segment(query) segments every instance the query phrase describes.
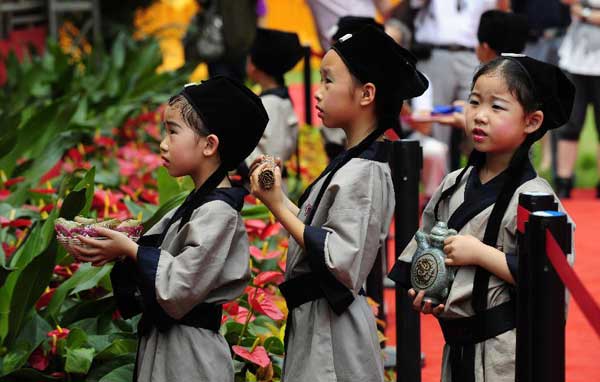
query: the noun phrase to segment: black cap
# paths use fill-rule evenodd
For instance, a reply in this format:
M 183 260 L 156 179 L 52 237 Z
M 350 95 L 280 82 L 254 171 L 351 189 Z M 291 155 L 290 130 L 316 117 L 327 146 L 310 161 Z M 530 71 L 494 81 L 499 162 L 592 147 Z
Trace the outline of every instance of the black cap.
M 332 47 L 340 56 L 352 74 L 363 83 L 371 82 L 377 87 L 377 97 L 393 98 L 394 101 L 410 99 L 422 95 L 428 87 L 428 79 L 416 69 L 416 58 L 407 50 L 398 45 L 393 39 L 380 29 L 372 26 L 366 26 L 356 33 L 343 35 Z
M 558 128 L 566 123 L 570 117 L 575 94 L 575 87 L 562 71 L 557 66 L 533 59 L 527 56 L 519 54 L 505 54 L 501 55 L 501 59 L 512 60 L 520 65 L 527 75 L 533 88 L 535 98 L 539 100 L 541 104 L 541 109 L 544 114 L 544 120 L 540 129 L 542 133 L 550 129 Z
M 189 84 L 185 86 L 181 93 L 188 101 L 200 117 L 207 129 L 219 138 L 219 150 L 222 164 L 229 170 L 233 170 L 254 150 L 263 134 L 269 118 L 260 98 L 240 82 L 224 76 L 217 76 L 197 84 Z
M 344 16 L 339 19 L 337 25 L 337 29 L 331 38 L 335 43 L 343 36 L 347 34 L 351 34 L 355 33 L 359 31 L 366 26 L 370 25 L 384 31 L 384 26 L 381 24 L 376 22 L 372 17 L 350 16 Z
M 495 51 L 499 54 L 504 53 L 520 53 L 524 50 L 528 36 L 528 26 L 527 19 L 524 15 L 494 10 L 490 10 L 483 13 L 481 17 L 477 35 L 480 43 L 486 43 Z
M 281 77 L 287 72 L 292 69 L 303 56 L 304 49 L 300 43 L 299 39 L 296 33 L 292 33 L 269 29 L 257 28 L 256 37 L 250 52 L 250 56 L 253 63 L 257 68 L 270 75 L 276 77 Z

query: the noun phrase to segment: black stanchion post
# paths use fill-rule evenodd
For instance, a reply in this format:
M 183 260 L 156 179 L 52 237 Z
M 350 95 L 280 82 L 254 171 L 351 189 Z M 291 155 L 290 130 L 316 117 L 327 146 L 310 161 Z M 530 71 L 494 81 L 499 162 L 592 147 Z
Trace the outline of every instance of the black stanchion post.
M 312 125 L 312 104 L 311 67 L 311 50 L 310 46 L 305 46 L 304 55 L 304 67 L 303 73 L 304 87 L 305 123 L 308 125 Z
M 535 257 L 528 255 L 527 250 L 528 246 L 525 242 L 524 227 L 528 220 L 531 213 L 538 211 L 550 210 L 554 211 L 558 210 L 558 205 L 553 194 L 534 192 L 519 194 L 519 207 L 517 219 L 518 226 L 517 235 L 517 254 L 519 263 L 517 295 L 517 335 L 516 358 L 516 382 L 522 382 L 533 381 L 531 373 L 531 363 L 533 348 L 535 341 L 531 335 L 532 331 L 532 326 L 536 323 L 533 320 L 533 306 L 531 303 L 533 290 L 530 285 L 530 275 L 534 266 Z
M 520 379 L 521 382 L 543 381 L 548 382 L 565 382 L 565 287 L 547 257 L 547 231 L 551 234 L 558 244 L 564 254 L 570 253 L 571 244 L 571 228 L 565 213 L 554 211 L 540 211 L 531 214 L 525 226 L 525 240 L 528 256 L 532 258 L 529 280 L 529 286 L 532 290 L 531 301 L 531 321 L 536 324 L 530 326 L 530 332 L 531 342 L 535 341 L 531 354 L 529 379 Z
M 422 150 L 417 140 L 400 140 L 392 143 L 392 150 L 390 164 L 392 170 L 396 201 L 395 214 L 395 250 L 397 255 L 401 253 L 413 237 L 419 226 L 419 189 L 420 171 L 422 167 Z M 397 336 L 396 343 L 396 360 L 397 382 L 421 382 L 421 377 L 420 318 L 419 313 L 412 309 L 412 301 L 405 290 L 396 284 L 396 330 Z

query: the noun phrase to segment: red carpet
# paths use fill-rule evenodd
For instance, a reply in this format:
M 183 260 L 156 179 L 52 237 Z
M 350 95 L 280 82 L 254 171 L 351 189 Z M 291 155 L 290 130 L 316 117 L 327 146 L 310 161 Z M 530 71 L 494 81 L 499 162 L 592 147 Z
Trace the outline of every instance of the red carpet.
M 595 238 L 600 232 L 600 200 L 595 199 L 593 190 L 575 190 L 572 199 L 563 202 L 566 209 L 576 224 L 575 242 L 576 252 L 575 271 L 599 304 L 600 301 L 600 277 L 600 244 Z M 572 301 L 569 308 L 566 331 L 566 382 L 591 382 L 600 381 L 600 361 L 596 358 L 600 352 L 600 340 L 582 314 L 576 303 Z M 421 327 L 422 349 L 426 356 L 426 365 L 422 371 L 422 382 L 436 382 L 440 380 L 441 351 L 443 346 L 443 338 L 435 318 L 429 315 L 421 315 Z M 393 290 L 387 290 L 385 296 L 386 310 L 388 314 L 388 323 L 386 334 L 389 340 L 387 344 L 392 345 L 396 342 L 394 294 Z

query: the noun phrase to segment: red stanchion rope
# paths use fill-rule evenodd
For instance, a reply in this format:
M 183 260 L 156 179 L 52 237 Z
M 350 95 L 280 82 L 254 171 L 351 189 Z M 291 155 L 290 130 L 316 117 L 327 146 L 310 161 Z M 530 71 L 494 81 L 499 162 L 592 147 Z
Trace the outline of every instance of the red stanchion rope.
M 571 293 L 584 315 L 595 331 L 600 338 L 600 308 L 574 271 L 568 262 L 564 252 L 562 250 L 549 230 L 546 230 L 546 252 L 548 258 L 561 280 Z M 530 211 L 519 205 L 517 209 L 517 228 L 520 233 L 525 233 L 525 223 L 529 221 Z
M 600 338 L 600 307 L 597 305 L 592 296 L 583 284 L 568 262 L 564 253 L 549 230 L 546 230 L 546 252 L 549 260 L 562 281 L 571 293 L 574 299 L 578 304 L 584 315 L 595 331 Z

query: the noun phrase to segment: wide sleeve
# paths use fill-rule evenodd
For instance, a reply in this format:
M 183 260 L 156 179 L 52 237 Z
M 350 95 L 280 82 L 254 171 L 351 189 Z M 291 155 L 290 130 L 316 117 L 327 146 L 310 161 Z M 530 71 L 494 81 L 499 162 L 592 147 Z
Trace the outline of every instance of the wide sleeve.
M 165 312 L 176 319 L 180 319 L 195 306 L 204 301 L 209 293 L 217 287 L 231 248 L 235 246 L 238 219 L 242 219 L 236 211 L 230 208 L 211 208 L 212 203 L 208 203 L 196 211 L 189 222 L 184 225 L 173 240 L 179 245 L 169 246 L 180 248 L 176 253 L 157 248 L 140 246 L 137 254 L 138 258 L 138 266 L 142 279 L 142 292 L 145 298 L 154 298 Z
M 305 227 L 304 235 L 305 249 L 312 270 L 318 272 L 324 270 L 331 274 L 346 287 L 356 292 L 360 289 L 377 255 L 380 244 L 387 231 L 393 211 L 393 188 L 389 171 L 379 163 L 356 160 L 356 162 L 351 162 L 335 175 L 318 209 L 327 208 L 326 218 L 323 224 Z

